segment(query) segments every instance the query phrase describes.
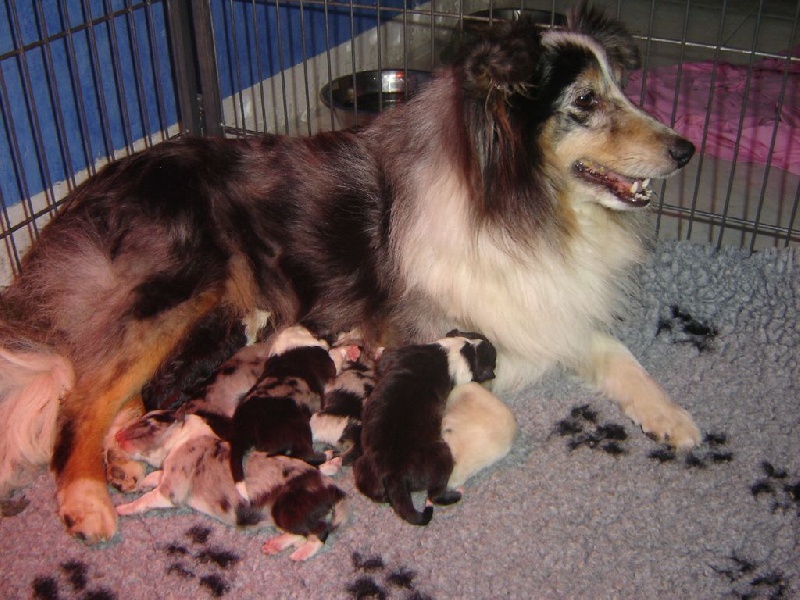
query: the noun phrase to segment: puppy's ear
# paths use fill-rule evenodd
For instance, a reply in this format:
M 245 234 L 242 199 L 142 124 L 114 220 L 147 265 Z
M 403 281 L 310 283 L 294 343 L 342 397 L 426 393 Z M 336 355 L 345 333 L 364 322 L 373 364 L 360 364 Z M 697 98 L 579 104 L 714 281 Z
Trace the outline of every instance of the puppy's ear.
M 464 89 L 468 94 L 477 98 L 486 99 L 498 94 L 506 96 L 512 93 L 525 91 L 534 75 L 541 50 L 541 39 L 539 31 L 531 22 L 524 20 L 516 22 L 502 22 L 490 27 L 481 28 L 476 38 L 462 47 L 454 63 Z
M 593 38 L 603 47 L 618 80 L 622 80 L 629 72 L 641 69 L 640 51 L 629 31 L 618 21 L 610 17 L 600 10 L 593 7 L 589 0 L 585 0 L 568 14 L 567 29 L 575 32 L 584 34 Z

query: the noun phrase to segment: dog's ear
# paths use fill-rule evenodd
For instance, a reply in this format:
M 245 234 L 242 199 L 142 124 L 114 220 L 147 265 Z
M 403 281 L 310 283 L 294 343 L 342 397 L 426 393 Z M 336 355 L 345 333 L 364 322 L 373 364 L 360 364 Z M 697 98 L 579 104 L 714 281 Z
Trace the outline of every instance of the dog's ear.
M 463 89 L 470 95 L 482 99 L 489 99 L 498 94 L 504 97 L 516 92 L 524 92 L 534 76 L 541 50 L 541 42 L 540 33 L 532 23 L 523 20 L 516 22 L 501 22 L 490 27 L 480 28 L 475 39 L 462 46 L 454 62 L 454 66 L 460 78 Z
M 621 22 L 608 16 L 602 11 L 592 6 L 589 0 L 585 0 L 568 14 L 567 29 L 593 38 L 603 47 L 618 80 L 622 80 L 629 72 L 641 69 L 641 61 L 639 48 L 630 33 Z

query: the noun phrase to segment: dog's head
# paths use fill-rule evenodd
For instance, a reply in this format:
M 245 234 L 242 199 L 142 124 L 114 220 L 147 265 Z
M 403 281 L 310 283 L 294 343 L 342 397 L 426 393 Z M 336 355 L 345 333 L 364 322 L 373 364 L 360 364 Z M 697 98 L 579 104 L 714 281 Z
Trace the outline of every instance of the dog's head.
M 149 412 L 136 421 L 119 430 L 115 436 L 117 442 L 120 448 L 135 460 L 143 460 L 151 464 L 162 464 L 166 456 L 172 448 L 170 441 L 183 426 L 184 422 L 184 413 L 180 410 L 155 410 Z
M 456 385 L 474 381 L 480 383 L 494 379 L 497 355 L 496 350 L 484 335 L 473 333 L 467 333 L 453 330 L 444 338 L 436 342 L 446 350 L 450 375 Z
M 487 196 L 494 189 L 494 196 L 558 197 L 563 192 L 619 211 L 647 206 L 652 198 L 649 179 L 668 177 L 686 164 L 695 152 L 693 144 L 640 110 L 624 94 L 620 85 L 628 72 L 639 67 L 639 52 L 631 35 L 618 23 L 584 4 L 570 15 L 565 29 L 545 31 L 526 21 L 500 23 L 460 50 L 453 69 L 464 92 L 466 118 L 472 120 L 473 140 Z

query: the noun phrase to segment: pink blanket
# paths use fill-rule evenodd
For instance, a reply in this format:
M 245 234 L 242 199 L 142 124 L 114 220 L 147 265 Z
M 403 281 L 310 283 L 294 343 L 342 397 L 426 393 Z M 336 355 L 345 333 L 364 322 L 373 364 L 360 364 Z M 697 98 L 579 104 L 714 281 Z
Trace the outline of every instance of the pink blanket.
M 800 64 L 790 64 L 780 115 L 777 111 L 786 65 L 784 59 L 766 59 L 753 63 L 748 90 L 747 86 L 748 66 L 718 62 L 710 111 L 707 115 L 714 61 L 683 64 L 680 85 L 677 94 L 674 128 L 696 144 L 700 150 L 706 119 L 709 123 L 703 152 L 727 160 L 733 160 L 737 139 L 739 143 L 737 162 L 766 163 L 771 154 L 771 166 L 800 175 Z M 648 71 L 643 108 L 663 122 L 671 123 L 676 95 L 678 66 L 669 66 Z M 626 90 L 634 102 L 639 104 L 643 73 L 637 72 L 630 77 Z M 772 139 L 777 118 L 774 146 Z M 741 114 L 744 105 L 745 111 L 743 121 Z M 738 136 L 741 119 L 742 129 Z

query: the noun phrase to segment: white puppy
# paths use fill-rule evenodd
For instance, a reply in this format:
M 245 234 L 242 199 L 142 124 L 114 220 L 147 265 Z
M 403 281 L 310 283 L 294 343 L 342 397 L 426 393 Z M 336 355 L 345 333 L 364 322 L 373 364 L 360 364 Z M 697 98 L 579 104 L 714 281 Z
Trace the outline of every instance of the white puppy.
M 454 488 L 462 486 L 470 477 L 506 456 L 509 452 L 516 435 L 517 427 L 511 410 L 498 398 L 478 383 L 470 382 L 455 387 L 449 396 L 442 426 L 442 438 L 449 445 L 455 464 L 447 487 Z

